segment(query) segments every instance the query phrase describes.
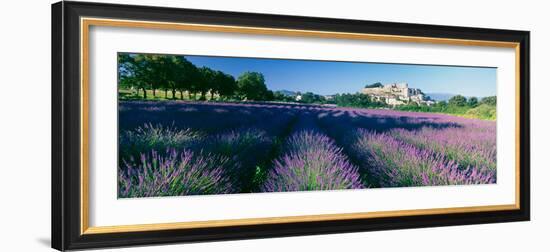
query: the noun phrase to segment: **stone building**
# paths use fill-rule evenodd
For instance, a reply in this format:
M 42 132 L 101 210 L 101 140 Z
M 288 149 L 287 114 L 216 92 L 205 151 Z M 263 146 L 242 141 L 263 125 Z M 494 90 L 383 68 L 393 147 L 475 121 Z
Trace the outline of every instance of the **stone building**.
M 413 102 L 419 104 L 433 105 L 434 101 L 427 99 L 424 93 L 420 89 L 414 88 L 409 88 L 407 83 L 392 83 L 390 84 L 382 85 L 378 85 L 371 87 L 367 87 L 362 90 L 362 93 L 368 95 L 378 101 L 382 101 L 390 105 L 400 105 L 407 104 Z

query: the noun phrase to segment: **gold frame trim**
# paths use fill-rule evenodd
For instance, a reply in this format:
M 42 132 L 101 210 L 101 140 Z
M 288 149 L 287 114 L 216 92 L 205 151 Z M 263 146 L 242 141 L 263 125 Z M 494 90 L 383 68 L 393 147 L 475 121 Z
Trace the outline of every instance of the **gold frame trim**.
M 511 42 L 442 38 L 390 35 L 302 30 L 253 27 L 243 26 L 210 25 L 189 23 L 178 23 L 96 18 L 80 18 L 81 58 L 81 168 L 81 203 L 81 227 L 80 231 L 81 235 L 127 232 L 154 231 L 165 230 L 252 225 L 341 220 L 408 216 L 479 212 L 484 212 L 520 209 L 520 120 L 520 98 L 519 94 L 520 82 L 520 43 Z M 201 221 L 148 224 L 139 224 L 115 226 L 105 226 L 89 227 L 89 63 L 89 26 L 128 27 L 135 28 L 213 32 L 266 35 L 307 37 L 395 42 L 423 43 L 469 46 L 478 46 L 514 48 L 516 59 L 515 65 L 516 87 L 516 164 L 515 204 L 464 207 L 405 210 L 353 213 L 332 214 L 274 217 Z

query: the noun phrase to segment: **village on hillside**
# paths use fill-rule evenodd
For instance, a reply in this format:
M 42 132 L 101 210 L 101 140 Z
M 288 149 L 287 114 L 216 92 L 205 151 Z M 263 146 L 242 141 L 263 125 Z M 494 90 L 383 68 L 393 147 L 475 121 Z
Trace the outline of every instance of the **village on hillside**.
M 357 92 L 360 94 L 367 95 L 372 101 L 377 102 L 391 106 L 395 106 L 413 104 L 431 106 L 437 103 L 424 93 L 419 88 L 410 88 L 406 82 L 400 83 L 396 83 L 382 84 L 378 82 L 373 84 L 367 85 L 362 89 Z M 288 91 L 287 89 L 283 91 L 277 91 L 280 95 L 290 97 L 297 102 L 303 102 L 306 95 L 316 95 L 309 92 L 305 93 Z M 328 102 L 334 101 L 335 95 L 323 95 L 324 100 Z
M 394 83 L 383 85 L 380 83 L 376 83 L 367 86 L 361 90 L 362 93 L 368 95 L 377 101 L 384 102 L 389 105 L 395 106 L 407 104 L 412 102 L 421 105 L 425 105 L 430 106 L 435 104 L 435 101 L 432 100 L 427 96 L 418 88 L 409 88 L 407 83 Z

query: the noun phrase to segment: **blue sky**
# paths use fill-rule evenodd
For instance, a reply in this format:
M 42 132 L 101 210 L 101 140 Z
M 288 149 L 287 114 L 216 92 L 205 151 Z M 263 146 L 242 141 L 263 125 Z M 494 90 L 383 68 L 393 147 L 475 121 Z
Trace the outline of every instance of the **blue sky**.
M 252 58 L 198 56 L 186 56 L 187 59 L 199 67 L 206 66 L 232 75 L 236 78 L 246 71 L 256 71 L 264 74 L 267 87 L 274 91 L 286 89 L 287 90 L 304 92 L 308 91 L 319 94 L 326 95 L 340 93 L 355 93 L 367 84 L 379 82 L 384 84 L 398 82 L 408 82 L 410 87 L 419 88 L 426 93 L 447 93 L 481 97 L 496 95 L 496 68 L 467 67 L 420 65 L 371 63 L 355 62 L 340 62 Z

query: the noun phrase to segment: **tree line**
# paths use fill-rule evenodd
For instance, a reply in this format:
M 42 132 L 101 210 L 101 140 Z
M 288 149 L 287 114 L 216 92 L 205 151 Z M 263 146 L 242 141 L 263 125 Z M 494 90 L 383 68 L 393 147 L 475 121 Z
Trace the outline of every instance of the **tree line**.
M 165 92 L 167 98 L 170 91 L 172 99 L 178 99 L 177 94 L 179 91 L 179 99 L 184 99 L 183 93 L 187 92 L 191 99 L 206 100 L 209 93 L 211 100 L 215 98 L 227 100 L 229 99 L 248 100 L 271 100 L 274 93 L 266 88 L 264 75 L 257 72 L 245 72 L 236 79 L 232 75 L 206 67 L 197 67 L 183 56 L 172 55 L 139 54 L 125 53 L 118 53 L 118 60 L 119 87 L 125 89 L 131 89 L 143 92 L 143 99 L 147 99 L 147 90 L 151 90 L 155 98 L 159 89 Z
M 448 100 L 448 105 L 462 107 L 467 106 L 471 107 L 475 107 L 481 104 L 486 104 L 492 106 L 496 106 L 496 96 L 492 96 L 484 97 L 480 100 L 476 97 L 473 97 L 467 98 L 461 95 L 456 95 L 452 97 Z
M 467 98 L 461 95 L 452 96 L 448 101 L 440 101 L 432 106 L 420 105 L 413 103 L 404 105 L 396 106 L 395 109 L 404 111 L 425 112 L 432 112 L 467 116 L 476 118 L 494 120 L 496 119 L 496 108 L 497 100 L 496 96 L 490 96 L 479 99 L 475 97 Z
M 388 105 L 381 101 L 378 101 L 369 96 L 365 94 L 359 93 L 351 94 L 353 93 L 345 93 L 326 96 L 315 94 L 311 92 L 304 92 L 306 93 L 297 92 L 296 95 L 301 97 L 298 101 L 295 96 L 290 96 L 285 94 L 280 91 L 276 91 L 274 94 L 274 101 L 289 102 L 295 102 L 309 104 L 327 104 L 336 105 L 342 107 L 372 108 L 388 107 Z

